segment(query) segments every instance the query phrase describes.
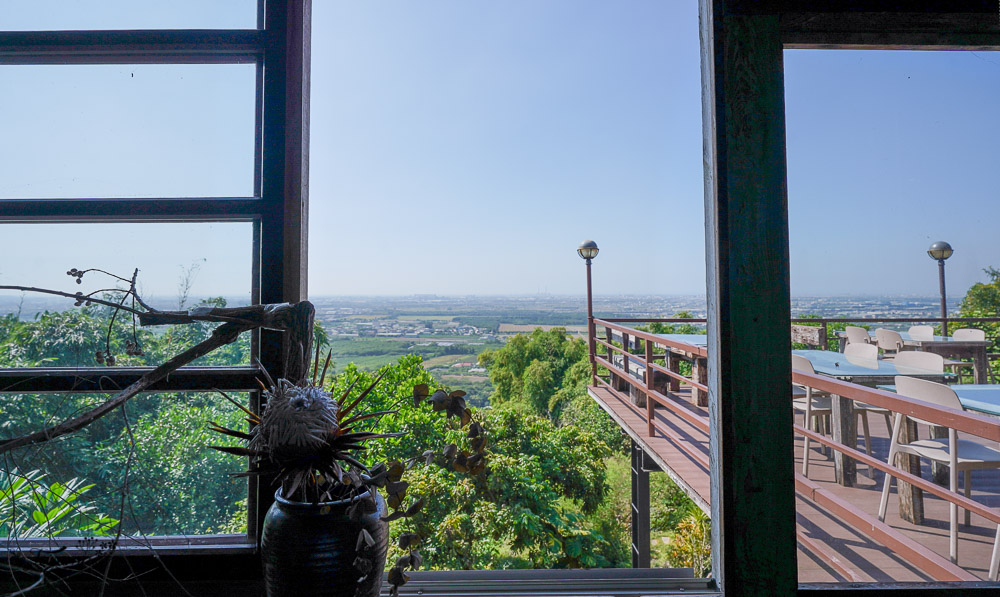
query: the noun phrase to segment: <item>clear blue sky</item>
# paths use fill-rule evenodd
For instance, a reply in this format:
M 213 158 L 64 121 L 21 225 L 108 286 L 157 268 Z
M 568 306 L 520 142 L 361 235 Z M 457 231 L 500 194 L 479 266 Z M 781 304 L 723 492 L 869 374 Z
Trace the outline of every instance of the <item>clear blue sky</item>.
M 574 249 L 583 239 L 594 238 L 602 250 L 594 265 L 595 293 L 703 294 L 705 285 L 700 82 L 696 2 L 652 0 L 439 0 L 371 2 L 316 0 L 313 9 L 310 288 L 316 294 L 582 294 L 584 269 Z M 960 294 L 1000 260 L 997 238 L 1000 119 L 1000 55 L 994 53 L 787 51 L 785 61 L 789 164 L 792 284 L 793 294 L 936 294 L 936 266 L 924 253 L 931 241 L 949 240 L 957 251 L 947 265 L 950 294 Z M 240 195 L 252 186 L 252 68 L 237 66 L 113 67 L 0 67 L 0 128 L 9 140 L 0 146 L 0 196 Z M 67 267 L 143 268 L 150 293 L 172 295 L 180 269 L 204 257 L 195 293 L 232 295 L 245 290 L 248 229 L 241 225 L 129 226 L 132 240 L 76 224 L 57 234 L 38 226 L 5 226 L 0 238 L 0 283 L 62 284 Z M 17 3 L 0 14 L 0 29 L 253 26 L 253 2 L 110 2 L 106 18 L 84 18 L 72 0 L 34 4 Z M 162 250 L 171 234 L 183 240 L 170 251 Z

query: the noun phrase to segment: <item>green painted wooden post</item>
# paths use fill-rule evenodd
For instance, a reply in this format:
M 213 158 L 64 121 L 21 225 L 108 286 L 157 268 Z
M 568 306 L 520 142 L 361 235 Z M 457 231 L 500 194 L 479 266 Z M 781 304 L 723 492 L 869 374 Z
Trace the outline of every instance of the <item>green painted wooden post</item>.
M 712 495 L 713 570 L 726 595 L 768 596 L 794 594 L 797 585 L 791 400 L 789 274 L 782 57 L 778 15 L 740 12 L 736 9 L 760 10 L 758 5 L 720 0 L 701 0 L 706 236 L 708 258 L 709 400 Z

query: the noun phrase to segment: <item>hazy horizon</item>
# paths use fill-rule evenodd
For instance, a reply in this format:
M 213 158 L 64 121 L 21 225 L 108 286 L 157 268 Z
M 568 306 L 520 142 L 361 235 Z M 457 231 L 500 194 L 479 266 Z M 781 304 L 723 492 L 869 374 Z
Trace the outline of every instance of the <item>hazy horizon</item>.
M 575 247 L 593 238 L 602 249 L 593 266 L 595 293 L 619 289 L 635 295 L 700 295 L 706 280 L 700 62 L 697 2 L 570 0 L 449 0 L 362 2 L 331 0 L 312 4 L 309 281 L 315 296 L 481 295 L 485 296 L 572 295 L 583 292 L 584 268 Z M 784 56 L 790 280 L 793 296 L 935 296 L 938 266 L 925 253 L 932 241 L 949 240 L 956 251 L 946 265 L 949 294 L 961 294 L 1000 261 L 995 231 L 1000 209 L 994 177 L 1000 158 L 994 149 L 1000 134 L 1000 58 L 993 52 L 786 50 Z M 202 197 L 247 195 L 253 188 L 255 70 L 253 65 L 139 65 L 0 66 L 0 126 L 9 141 L 0 148 L 0 199 L 43 197 Z M 136 266 L 145 292 L 169 297 L 185 269 L 200 265 L 195 292 L 203 296 L 249 294 L 252 228 L 250 223 L 64 224 L 4 224 L 0 242 L 0 283 L 66 288 L 65 269 L 98 267 L 128 276 Z M 5 21 L 18 29 L 167 27 L 252 26 L 254 15 L 231 3 L 163 2 L 147 12 L 124 0 L 107 0 L 105 12 L 68 0 L 6 6 Z

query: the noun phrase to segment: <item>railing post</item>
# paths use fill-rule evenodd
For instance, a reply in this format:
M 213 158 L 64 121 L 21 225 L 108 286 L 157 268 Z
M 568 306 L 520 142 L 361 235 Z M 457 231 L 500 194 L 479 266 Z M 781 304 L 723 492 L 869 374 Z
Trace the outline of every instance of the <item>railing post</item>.
M 655 414 L 654 412 L 655 404 L 651 394 L 653 387 L 653 380 L 655 373 L 651 367 L 653 359 L 653 343 L 647 339 L 644 340 L 645 356 L 645 380 L 646 402 L 646 413 L 648 433 L 650 437 L 654 436 L 655 431 L 653 422 Z
M 821 350 L 828 350 L 828 342 L 829 340 L 827 323 L 825 320 L 821 322 Z

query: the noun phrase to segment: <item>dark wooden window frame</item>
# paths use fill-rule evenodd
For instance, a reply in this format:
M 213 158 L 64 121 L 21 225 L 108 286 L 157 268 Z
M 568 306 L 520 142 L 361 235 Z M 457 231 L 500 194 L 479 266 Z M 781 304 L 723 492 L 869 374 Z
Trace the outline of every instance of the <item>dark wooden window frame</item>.
M 755 0 L 700 0 L 701 25 L 709 345 L 709 372 L 713 501 L 713 569 L 724 595 L 827 595 L 851 589 L 874 595 L 996 595 L 997 583 L 940 583 L 801 585 L 797 582 L 791 411 L 787 406 L 791 375 L 789 358 L 790 342 L 789 261 L 784 106 L 783 49 L 817 49 L 1000 50 L 1000 4 L 994 0 L 909 1 Z
M 154 198 L 107 199 L 82 197 L 51 199 L 21 198 L 0 200 L 0 224 L 36 222 L 251 222 L 254 235 L 246 250 L 252 265 L 251 298 L 255 303 L 295 302 L 306 298 L 306 258 L 310 34 L 311 0 L 258 0 L 256 30 L 148 30 L 0 32 L 0 65 L 181 64 L 256 64 L 254 173 L 254 192 L 252 197 Z M 128 558 L 113 558 L 110 575 L 115 578 L 146 570 L 161 578 L 171 577 L 191 582 L 224 580 L 231 589 L 242 579 L 259 578 L 259 563 L 256 554 L 257 530 L 273 498 L 253 482 L 249 483 L 248 537 L 150 537 L 150 547 L 126 551 Z M 141 376 L 143 369 L 62 369 L 0 370 L 0 391 L 34 392 L 83 391 L 88 384 L 96 387 L 97 374 L 122 386 Z M 255 366 L 184 368 L 156 386 L 159 391 L 210 391 L 215 388 L 249 392 L 254 405 L 259 407 Z M 271 374 L 282 375 L 282 334 L 263 330 L 252 338 L 252 353 Z M 167 582 L 167 594 L 177 588 Z M 214 560 L 207 566 L 205 556 Z
M 710 338 L 710 414 L 713 427 L 712 451 L 714 571 L 726 595 L 820 595 L 854 589 L 877 595 L 994 595 L 996 584 L 798 586 L 796 569 L 790 412 L 784 403 L 791 378 L 787 329 L 789 324 L 788 246 L 782 50 L 788 48 L 1000 49 L 1000 22 L 996 0 L 968 0 L 899 2 L 810 0 L 701 0 L 706 229 Z M 233 220 L 254 222 L 257 239 L 254 275 L 260 282 L 258 299 L 263 302 L 295 301 L 305 296 L 306 197 L 308 124 L 309 0 L 267 0 L 261 11 L 261 31 L 0 33 L 0 64 L 257 61 L 259 102 L 264 116 L 260 132 L 259 194 L 250 198 L 120 200 L 50 200 L 0 201 L 0 221 Z M 241 581 L 259 575 L 256 557 L 242 549 L 229 554 L 213 550 L 209 566 L 196 550 L 165 556 L 172 574 L 182 579 L 224 581 L 230 591 L 258 585 Z M 511 579 L 496 590 L 532 594 L 569 586 L 563 581 L 524 584 Z M 279 369 L 280 337 L 261 334 L 261 363 Z M 449 594 L 448 583 L 430 574 L 424 594 Z M 464 593 L 493 592 L 474 575 Z M 152 558 L 131 561 L 132 568 L 158 569 Z M 600 590 L 596 577 L 576 589 L 582 594 Z M 624 589 L 603 594 L 628 594 Z

